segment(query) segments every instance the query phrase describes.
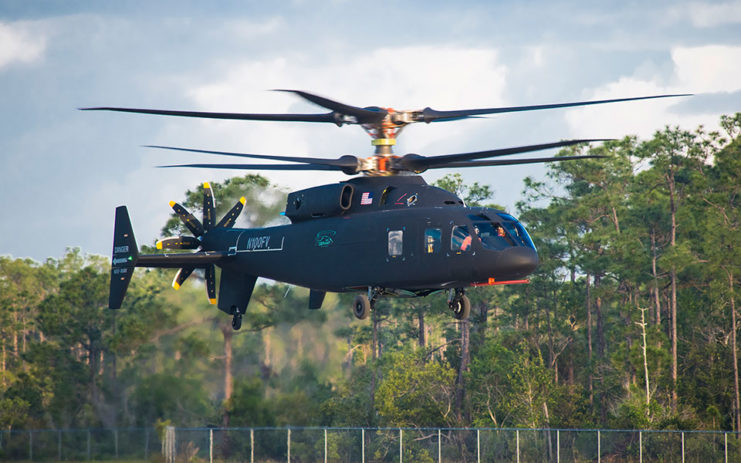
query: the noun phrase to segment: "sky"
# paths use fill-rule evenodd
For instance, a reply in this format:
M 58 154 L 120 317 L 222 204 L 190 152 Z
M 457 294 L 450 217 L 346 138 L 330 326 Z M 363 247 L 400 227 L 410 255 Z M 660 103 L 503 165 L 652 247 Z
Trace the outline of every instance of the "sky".
M 183 201 L 185 192 L 205 181 L 221 181 L 238 173 L 231 171 L 155 168 L 163 164 L 218 161 L 193 154 L 147 149 L 141 145 L 165 145 L 215 150 L 334 158 L 344 154 L 371 155 L 370 138 L 357 126 L 299 123 L 220 121 L 76 110 L 88 106 L 117 106 L 225 112 L 326 112 L 290 94 L 270 91 L 279 88 L 307 90 L 351 105 L 419 109 L 429 106 L 439 110 L 538 104 L 671 93 L 693 93 L 691 97 L 522 113 L 407 127 L 400 136 L 395 152 L 429 155 L 466 152 L 578 138 L 619 138 L 632 134 L 644 139 L 666 126 L 717 128 L 720 116 L 741 111 L 741 1 L 652 1 L 588 2 L 541 0 L 514 2 L 492 1 L 284 1 L 50 1 L 4 0 L 0 1 L 0 187 L 3 208 L 0 218 L 0 255 L 38 260 L 63 257 L 66 247 L 80 247 L 84 253 L 110 255 L 115 207 L 127 204 L 139 243 L 153 243 L 170 213 L 169 200 Z M 524 176 L 545 180 L 544 165 L 458 169 L 465 180 L 492 186 L 495 202 L 512 209 L 522 193 Z M 345 180 L 344 174 L 319 172 L 261 173 L 286 191 Z M 441 170 L 423 174 L 428 182 L 455 171 Z

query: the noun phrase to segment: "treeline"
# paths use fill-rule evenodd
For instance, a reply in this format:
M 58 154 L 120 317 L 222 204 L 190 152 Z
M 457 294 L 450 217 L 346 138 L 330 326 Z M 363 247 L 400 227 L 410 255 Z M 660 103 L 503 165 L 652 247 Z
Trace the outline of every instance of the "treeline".
M 741 164 L 741 114 L 721 119 L 722 134 L 667 128 L 645 142 L 630 137 L 598 147 L 573 147 L 561 154 L 598 154 L 605 158 L 551 164 L 548 182 L 528 181 L 517 210 L 539 249 L 541 264 L 528 285 L 469 289 L 472 307 L 471 319 L 460 322 L 453 319 L 442 295 L 416 299 L 380 299 L 370 320 L 358 321 L 351 316 L 351 295 L 329 295 L 322 310 L 308 311 L 308 291 L 281 284 L 262 284 L 256 289 L 240 332 L 231 331 L 231 319 L 208 304 L 202 282 L 193 276 L 179 292 L 169 289 L 173 271 L 137 270 L 121 311 L 107 311 L 109 260 L 72 250 L 60 259 L 42 263 L 0 256 L 0 426 L 4 429 L 147 426 L 168 421 L 179 426 L 264 426 L 279 425 L 453 427 L 512 427 L 702 429 L 740 430 L 736 302 L 741 269 L 739 203 Z M 244 176 L 213 185 L 220 216 L 241 194 L 249 197 L 242 225 L 258 226 L 278 221 L 284 195 L 259 176 Z M 490 203 L 491 189 L 452 175 L 438 182 L 472 203 Z M 200 191 L 187 191 L 185 205 L 199 216 Z M 177 234 L 180 226 L 174 218 L 163 228 L 163 236 Z

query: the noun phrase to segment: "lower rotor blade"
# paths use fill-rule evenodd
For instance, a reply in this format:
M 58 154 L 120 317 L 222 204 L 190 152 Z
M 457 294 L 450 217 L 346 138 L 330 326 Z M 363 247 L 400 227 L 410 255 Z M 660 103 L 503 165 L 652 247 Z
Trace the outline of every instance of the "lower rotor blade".
M 204 231 L 203 227 L 200 221 L 197 219 L 181 205 L 173 201 L 172 200 L 169 204 L 184 224 L 191 232 L 191 233 L 197 237 L 203 235 Z
M 214 201 L 213 192 L 210 186 L 209 182 L 204 182 L 203 187 L 204 192 L 203 201 L 203 228 L 207 231 L 213 228 L 214 218 Z
M 440 166 L 430 167 L 430 169 L 441 168 L 479 167 L 486 166 L 498 166 L 540 163 L 555 162 L 585 159 L 592 159 L 605 158 L 608 156 L 596 155 L 583 155 L 579 156 L 566 156 L 542 158 L 520 159 L 494 160 L 464 161 L 466 162 L 455 162 Z
M 272 155 L 256 154 L 229 152 L 175 147 L 158 145 L 145 145 L 145 147 L 178 151 L 228 156 L 240 157 L 281 161 L 300 163 L 325 165 L 339 167 L 343 169 L 348 169 L 357 168 L 357 157 L 350 155 L 344 155 L 337 159 L 316 158 L 308 157 Z
M 206 287 L 208 299 L 210 304 L 216 304 L 215 271 L 215 267 L 212 263 L 205 268 L 205 277 Z
M 233 207 L 221 220 L 216 226 L 218 228 L 231 228 L 235 223 L 244 206 L 246 199 L 245 197 L 241 197 L 240 199 Z
M 607 141 L 607 139 L 579 139 L 577 140 L 569 140 L 550 143 L 499 149 L 475 152 L 433 156 L 422 156 L 414 154 L 410 154 L 406 155 L 397 161 L 403 169 L 417 171 L 421 171 L 434 168 L 441 168 L 464 161 L 510 155 L 568 146 L 584 143 L 603 141 Z
M 185 236 L 175 237 L 167 238 L 160 240 L 156 243 L 156 248 L 161 250 L 162 249 L 195 249 L 199 248 L 201 244 L 199 240 L 193 237 Z
M 194 271 L 194 267 L 182 267 L 175 276 L 172 285 L 174 289 L 179 290 L 184 282 L 190 275 Z

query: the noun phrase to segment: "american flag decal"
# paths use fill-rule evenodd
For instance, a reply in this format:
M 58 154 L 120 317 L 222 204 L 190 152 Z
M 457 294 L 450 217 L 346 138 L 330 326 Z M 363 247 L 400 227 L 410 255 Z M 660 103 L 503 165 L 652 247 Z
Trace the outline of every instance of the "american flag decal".
M 373 195 L 372 192 L 364 192 L 361 197 L 360 205 L 368 205 L 372 204 L 373 199 Z

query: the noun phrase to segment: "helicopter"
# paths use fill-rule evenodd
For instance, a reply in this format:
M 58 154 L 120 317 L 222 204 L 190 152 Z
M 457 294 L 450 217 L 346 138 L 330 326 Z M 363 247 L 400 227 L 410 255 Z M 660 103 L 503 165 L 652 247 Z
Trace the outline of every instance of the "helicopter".
M 455 194 L 428 184 L 419 174 L 432 169 L 496 166 L 572 161 L 604 157 L 596 155 L 555 156 L 536 158 L 504 158 L 499 157 L 602 141 L 607 139 L 578 139 L 473 152 L 428 156 L 412 153 L 399 156 L 392 151 L 400 132 L 409 124 L 453 121 L 501 113 L 551 109 L 683 96 L 688 94 L 659 95 L 538 105 L 456 110 L 397 110 L 374 106 L 356 107 L 301 90 L 276 90 L 291 93 L 330 111 L 317 114 L 225 113 L 113 107 L 88 107 L 80 110 L 109 111 L 156 115 L 238 120 L 310 122 L 361 126 L 372 138 L 373 155 L 363 158 L 346 154 L 335 159 L 242 153 L 153 145 L 147 147 L 176 151 L 274 161 L 281 163 L 201 163 L 158 166 L 167 167 L 250 170 L 339 171 L 354 177 L 349 180 L 288 193 L 284 214 L 291 224 L 260 228 L 239 229 L 233 227 L 246 202 L 244 196 L 217 222 L 215 218 L 213 192 L 209 182 L 203 184 L 202 221 L 176 202 L 169 204 L 192 235 L 166 238 L 156 243 L 158 250 L 189 250 L 194 251 L 140 255 L 126 205 L 117 208 L 115 214 L 109 309 L 120 309 L 135 267 L 179 268 L 172 285 L 177 290 L 196 269 L 203 270 L 208 301 L 232 317 L 232 329 L 239 330 L 258 276 L 309 288 L 309 309 L 320 309 L 327 292 L 357 292 L 352 308 L 355 317 L 366 320 L 380 296 L 421 297 L 444 292 L 453 317 L 462 321 L 469 316 L 471 304 L 465 290 L 474 286 L 524 284 L 539 262 L 537 251 L 524 225 L 505 211 L 483 207 L 469 207 Z M 216 288 L 216 267 L 221 269 L 218 298 Z

